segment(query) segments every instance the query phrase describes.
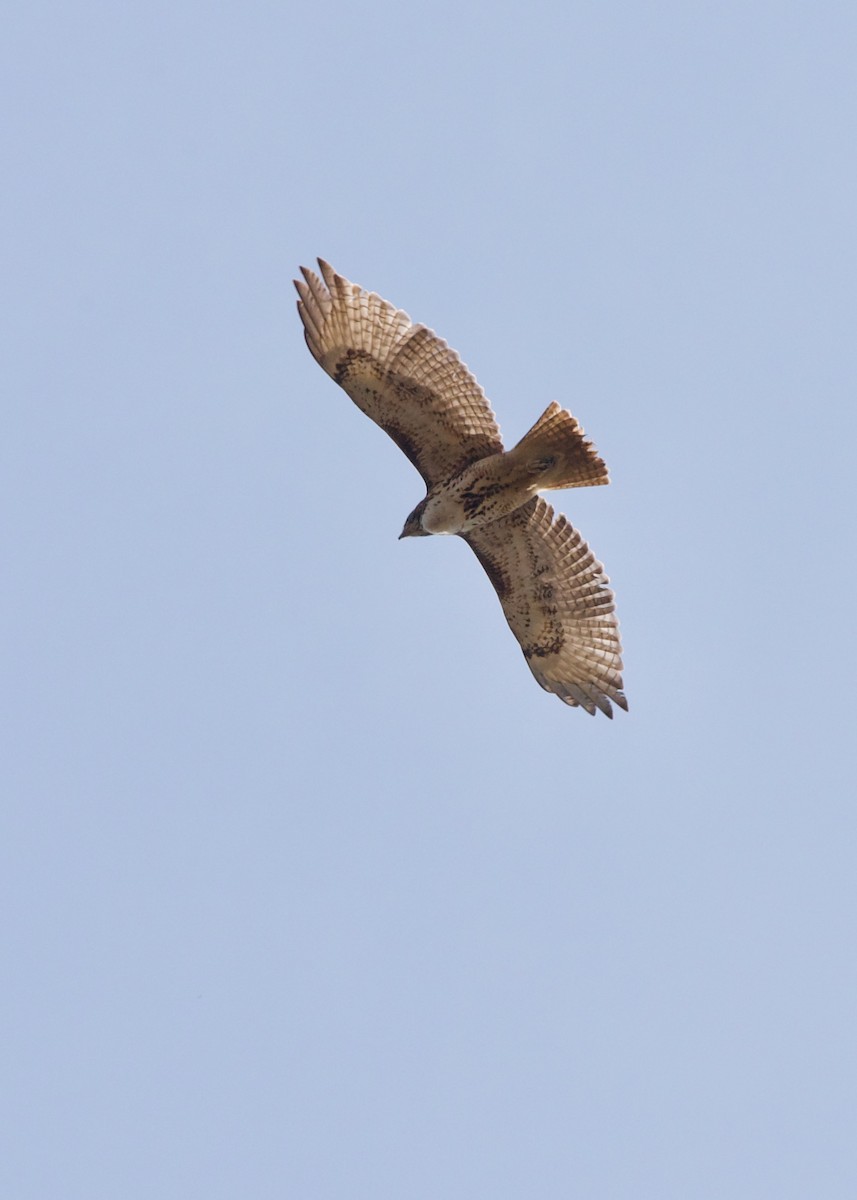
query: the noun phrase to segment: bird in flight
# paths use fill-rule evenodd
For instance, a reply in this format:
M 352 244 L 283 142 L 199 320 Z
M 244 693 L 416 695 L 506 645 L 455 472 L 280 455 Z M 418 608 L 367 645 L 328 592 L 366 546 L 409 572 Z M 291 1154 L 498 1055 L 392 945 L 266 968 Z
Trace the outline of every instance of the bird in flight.
M 627 711 L 622 679 L 621 646 L 609 580 L 580 534 L 538 494 L 543 490 L 607 484 L 608 470 L 574 417 L 554 401 L 515 447 L 505 452 L 497 423 L 484 391 L 456 353 L 435 333 L 377 295 L 352 284 L 319 259 L 320 276 L 302 266 L 303 279 L 295 281 L 307 345 L 314 358 L 366 415 L 384 429 L 422 475 L 428 492 L 406 519 L 401 538 L 456 533 L 468 543 L 494 586 L 508 622 L 538 683 L 569 705 L 613 717 L 611 701 Z

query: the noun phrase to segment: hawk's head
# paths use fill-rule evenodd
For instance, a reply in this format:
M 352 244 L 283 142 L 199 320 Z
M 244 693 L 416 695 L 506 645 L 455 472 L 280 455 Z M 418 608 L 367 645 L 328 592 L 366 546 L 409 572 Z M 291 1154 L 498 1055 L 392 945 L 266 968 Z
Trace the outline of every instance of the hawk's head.
M 425 536 L 430 536 L 428 532 L 422 527 L 422 516 L 426 507 L 427 497 L 420 502 L 407 518 L 402 532 L 399 536 L 399 540 L 406 537 Z

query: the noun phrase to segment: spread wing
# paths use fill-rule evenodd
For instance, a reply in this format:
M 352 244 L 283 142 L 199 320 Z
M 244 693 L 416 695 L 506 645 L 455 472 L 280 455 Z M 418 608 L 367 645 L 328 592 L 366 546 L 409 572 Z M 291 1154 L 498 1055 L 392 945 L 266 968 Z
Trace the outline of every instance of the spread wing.
M 593 716 L 597 708 L 612 718 L 611 700 L 627 711 L 627 702 L 622 690 L 621 646 L 614 609 L 614 597 L 600 563 L 564 515 L 558 515 L 538 496 L 511 514 L 462 535 L 474 551 L 497 591 L 507 620 L 539 684 L 571 706 L 581 705 Z
M 300 297 L 298 305 L 309 349 L 322 368 L 342 386 L 359 408 L 390 435 L 420 472 L 429 488 L 455 475 L 472 462 L 503 449 L 499 428 L 484 392 L 457 354 L 426 326 L 413 324 L 407 314 L 337 275 L 326 262 L 319 260 L 322 278 L 301 267 L 304 280 L 294 282 Z

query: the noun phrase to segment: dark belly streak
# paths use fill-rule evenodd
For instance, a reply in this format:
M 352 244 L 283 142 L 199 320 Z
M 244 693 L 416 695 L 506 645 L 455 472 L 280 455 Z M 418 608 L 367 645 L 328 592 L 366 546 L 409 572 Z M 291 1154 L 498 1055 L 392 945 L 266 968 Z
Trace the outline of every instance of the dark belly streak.
M 486 485 L 478 490 L 471 488 L 461 493 L 461 499 L 463 510 L 467 518 L 472 518 L 486 511 L 486 502 L 498 496 L 507 489 L 505 484 L 495 483 Z M 496 506 L 488 504 L 487 511 Z

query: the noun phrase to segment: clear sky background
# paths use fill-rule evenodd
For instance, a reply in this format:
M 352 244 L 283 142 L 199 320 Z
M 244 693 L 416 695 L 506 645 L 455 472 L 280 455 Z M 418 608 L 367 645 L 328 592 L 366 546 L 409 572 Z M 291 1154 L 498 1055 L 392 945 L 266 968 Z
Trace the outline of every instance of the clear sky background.
M 857 9 L 840 2 L 343 3 L 30 3 L 7 9 L 3 32 L 2 339 L 3 716 L 1 1193 L 13 1200 L 247 1200 L 843 1198 L 857 1196 L 857 895 L 855 891 L 855 281 Z M 396 540 L 423 484 L 399 451 L 314 364 L 303 343 L 290 278 L 317 255 L 442 333 L 478 375 L 511 442 L 556 398 L 576 413 L 611 468 L 612 487 L 556 495 L 611 574 L 622 624 L 630 711 L 611 722 L 564 706 L 536 686 L 474 556 L 459 539 Z

